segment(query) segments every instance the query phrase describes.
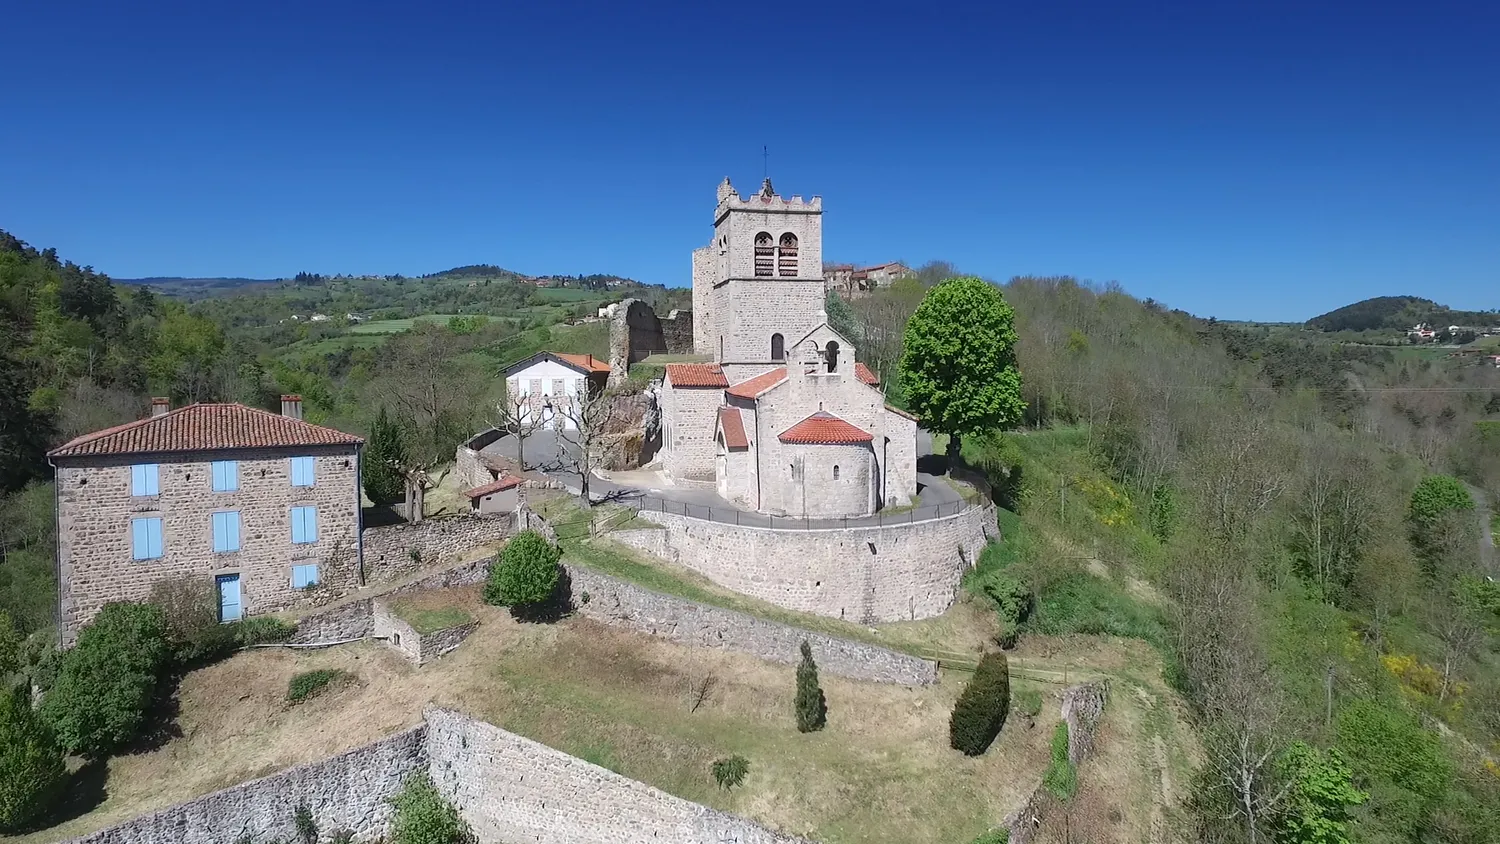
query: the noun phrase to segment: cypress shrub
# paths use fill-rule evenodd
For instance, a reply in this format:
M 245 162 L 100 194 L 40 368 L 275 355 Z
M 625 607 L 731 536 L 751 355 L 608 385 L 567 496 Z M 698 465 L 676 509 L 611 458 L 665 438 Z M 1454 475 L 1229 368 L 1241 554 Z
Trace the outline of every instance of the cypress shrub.
M 52 732 L 31 708 L 26 692 L 22 689 L 0 690 L 0 831 L 18 829 L 42 817 L 53 808 L 63 792 L 67 778 L 62 752 L 55 740 Z
M 983 754 L 998 734 L 1008 713 L 1010 693 L 1007 660 L 1002 653 L 989 653 L 982 658 L 972 678 L 957 700 L 950 721 L 950 745 L 966 755 L 975 756 Z
M 805 733 L 821 730 L 825 726 L 827 709 L 826 699 L 819 683 L 817 670 L 809 643 L 804 639 L 800 647 L 802 657 L 796 672 L 795 712 L 798 731 Z
M 159 678 L 171 658 L 164 613 L 156 606 L 132 603 L 110 603 L 80 631 L 76 646 L 62 655 L 56 680 L 42 701 L 41 714 L 54 731 L 60 744 L 69 752 L 99 759 L 134 738 L 146 719 Z

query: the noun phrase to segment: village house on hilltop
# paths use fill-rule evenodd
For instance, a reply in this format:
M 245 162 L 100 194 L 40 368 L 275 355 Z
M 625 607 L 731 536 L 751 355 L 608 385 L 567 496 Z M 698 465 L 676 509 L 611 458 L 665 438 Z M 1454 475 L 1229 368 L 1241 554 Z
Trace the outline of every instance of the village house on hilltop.
M 360 437 L 302 421 L 300 396 L 283 396 L 281 415 L 236 404 L 196 404 L 171 411 L 167 399 L 153 399 L 151 417 L 75 438 L 47 454 L 56 471 L 57 560 L 60 634 L 64 646 L 109 601 L 145 601 L 156 582 L 183 577 L 212 577 L 217 589 L 221 621 L 287 608 L 297 602 L 307 589 L 321 584 L 353 585 L 361 572 Z

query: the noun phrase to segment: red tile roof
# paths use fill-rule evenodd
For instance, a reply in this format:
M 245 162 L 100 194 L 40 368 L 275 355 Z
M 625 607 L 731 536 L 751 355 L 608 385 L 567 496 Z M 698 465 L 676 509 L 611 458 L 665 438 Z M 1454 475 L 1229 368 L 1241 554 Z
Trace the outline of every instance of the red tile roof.
M 487 484 L 469 490 L 464 494 L 471 500 L 519 486 L 522 482 L 521 478 L 510 476 L 503 476 L 498 479 Z
M 673 388 L 723 388 L 728 386 L 728 381 L 719 365 L 712 363 L 679 363 L 666 365 L 667 379 Z
M 888 404 L 884 406 L 886 410 L 913 421 L 920 421 L 916 416 L 908 412 Z
M 592 355 L 552 353 L 558 359 L 590 373 L 607 373 L 611 371 L 610 365 Z
M 850 444 L 873 441 L 873 436 L 848 422 L 824 411 L 819 411 L 778 435 L 782 443 L 816 444 Z
M 857 362 L 855 365 L 855 374 L 858 379 L 867 384 L 873 386 L 878 386 L 880 383 L 880 379 L 864 362 Z
M 783 366 L 741 382 L 729 388 L 726 392 L 732 396 L 749 399 L 753 399 L 779 384 L 787 378 L 787 369 Z
M 720 426 L 723 431 L 725 446 L 732 449 L 748 448 L 749 443 L 745 431 L 741 413 L 737 408 L 721 407 L 718 413 Z
M 49 457 L 72 457 L 148 453 L 185 452 L 232 449 L 361 444 L 363 439 L 355 435 L 239 404 L 194 404 L 173 411 L 78 437 L 49 452 Z

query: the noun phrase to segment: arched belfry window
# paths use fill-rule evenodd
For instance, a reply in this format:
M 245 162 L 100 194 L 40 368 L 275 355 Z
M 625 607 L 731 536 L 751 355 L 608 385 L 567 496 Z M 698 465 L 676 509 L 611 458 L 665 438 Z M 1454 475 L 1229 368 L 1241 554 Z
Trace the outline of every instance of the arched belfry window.
M 754 238 L 754 275 L 758 277 L 769 277 L 774 275 L 775 251 L 775 244 L 772 235 L 768 232 L 760 232 Z
M 782 334 L 778 333 L 774 333 L 771 337 L 770 342 L 770 358 L 774 361 L 783 361 L 785 358 L 784 345 L 784 338 Z
M 839 350 L 839 344 L 835 341 L 831 340 L 826 344 L 824 357 L 828 373 L 837 373 Z
M 780 239 L 777 259 L 778 275 L 782 277 L 797 277 L 798 243 L 797 237 L 792 233 L 788 232 L 782 235 Z

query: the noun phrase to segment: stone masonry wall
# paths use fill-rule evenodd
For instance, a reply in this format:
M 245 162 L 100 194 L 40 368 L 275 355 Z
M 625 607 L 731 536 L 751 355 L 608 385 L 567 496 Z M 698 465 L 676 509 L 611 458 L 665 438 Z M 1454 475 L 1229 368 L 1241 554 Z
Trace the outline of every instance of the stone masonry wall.
M 654 635 L 680 644 L 740 652 L 777 663 L 796 665 L 800 660 L 800 642 L 808 640 L 821 672 L 860 680 L 908 685 L 924 685 L 936 682 L 938 669 L 934 662 L 866 644 L 759 619 L 752 616 L 658 593 L 575 565 L 569 565 L 573 605 L 578 613 L 608 624 Z M 664 531 L 640 531 L 660 534 Z
M 617 844 L 771 844 L 804 840 L 773 832 L 750 821 L 677 798 L 541 744 L 448 710 L 432 709 L 425 714 L 429 725 L 428 750 L 434 784 L 458 807 L 480 841 L 543 844 L 577 844 L 582 841 Z
M 1095 735 L 1108 697 L 1108 681 L 1100 681 L 1070 687 L 1063 692 L 1061 713 L 1068 728 L 1069 744 L 1069 761 L 1076 766 L 1082 763 L 1092 753 Z M 1005 817 L 1004 823 L 1009 832 L 1008 841 L 1012 844 L 1029 844 L 1041 828 L 1045 817 L 1057 803 L 1043 783 L 1038 784 L 1022 805 Z
M 378 639 L 384 639 L 387 645 L 393 648 L 409 661 L 417 664 L 421 664 L 421 638 L 411 626 L 391 610 L 388 602 L 376 598 L 372 603 L 372 623 L 371 636 Z
M 463 514 L 429 519 L 416 523 L 405 523 L 367 529 L 363 534 L 366 581 L 375 583 L 393 580 L 429 566 L 441 565 L 482 546 L 505 540 L 514 533 L 515 518 L 511 513 L 482 516 Z
M 808 530 L 744 527 L 642 509 L 640 516 L 667 528 L 660 542 L 665 558 L 701 573 L 724 587 L 789 609 L 866 623 L 920 619 L 942 614 L 953 602 L 961 574 L 975 564 L 988 538 L 999 535 L 994 507 L 986 504 L 974 506 L 954 516 L 891 525 Z
M 357 600 L 305 616 L 299 620 L 296 631 L 288 640 L 287 644 L 310 644 L 336 642 L 372 636 L 381 637 L 389 634 L 376 629 L 374 604 L 379 598 L 371 597 Z M 382 593 L 381 599 L 411 592 L 467 586 L 483 583 L 487 578 L 491 558 L 484 557 L 445 569 Z
M 426 664 L 456 649 L 478 626 L 478 621 L 466 624 L 433 632 L 433 633 L 420 636 L 418 646 L 418 664 Z
M 317 563 L 321 583 L 332 590 L 357 585 L 359 569 L 359 458 L 356 446 L 322 446 L 164 455 L 60 460 L 56 473 L 60 615 L 63 644 L 71 644 L 76 633 L 106 602 L 145 599 L 157 580 L 238 574 L 245 615 L 283 610 L 309 599 L 311 594 L 292 589 L 292 566 Z M 132 560 L 132 518 L 162 518 L 163 556 L 148 560 Z M 214 552 L 212 514 L 236 510 L 240 515 L 240 549 L 232 552 Z M 292 544 L 291 509 L 297 506 L 317 507 L 317 542 Z M 132 463 L 157 464 L 159 496 L 131 496 Z M 238 490 L 231 492 L 213 492 L 211 458 L 238 461 Z M 291 486 L 290 457 L 314 457 L 314 485 L 307 487 Z
M 68 842 L 74 844 L 230 844 L 247 836 L 254 842 L 297 840 L 292 814 L 298 805 L 307 805 L 324 835 L 340 829 L 351 831 L 359 841 L 374 841 L 386 833 L 390 815 L 389 801 L 410 774 L 427 769 L 427 726 L 419 725 L 365 746 L 313 764 L 296 767 L 174 806 Z

